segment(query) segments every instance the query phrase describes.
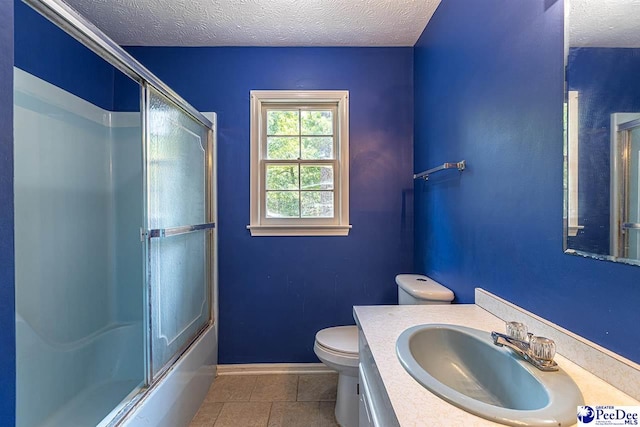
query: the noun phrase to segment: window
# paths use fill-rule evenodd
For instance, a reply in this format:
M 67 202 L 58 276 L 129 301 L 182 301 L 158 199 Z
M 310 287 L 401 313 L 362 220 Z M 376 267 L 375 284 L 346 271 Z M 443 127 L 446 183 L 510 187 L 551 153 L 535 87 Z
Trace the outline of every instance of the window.
M 249 228 L 253 236 L 284 236 L 335 235 L 346 236 L 351 228 L 349 224 L 348 119 L 348 91 L 251 91 L 251 219 Z

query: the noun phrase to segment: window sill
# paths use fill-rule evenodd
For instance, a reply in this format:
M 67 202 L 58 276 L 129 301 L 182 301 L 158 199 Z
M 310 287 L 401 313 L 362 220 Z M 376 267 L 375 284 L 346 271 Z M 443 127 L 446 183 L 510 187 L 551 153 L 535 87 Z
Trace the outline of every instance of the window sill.
M 348 236 L 349 232 L 353 225 L 302 225 L 296 226 L 289 225 L 285 226 L 281 225 L 248 225 L 247 227 L 250 231 L 252 236 L 336 236 Z

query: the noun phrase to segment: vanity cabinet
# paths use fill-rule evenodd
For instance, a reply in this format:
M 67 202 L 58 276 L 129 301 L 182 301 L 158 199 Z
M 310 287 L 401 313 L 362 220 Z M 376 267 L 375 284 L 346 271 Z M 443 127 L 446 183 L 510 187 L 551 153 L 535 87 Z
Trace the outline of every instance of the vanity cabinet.
M 360 426 L 392 427 L 397 426 L 427 426 L 431 427 L 474 426 L 494 427 L 500 425 L 492 420 L 482 418 L 458 407 L 430 392 L 411 376 L 399 361 L 396 352 L 396 345 L 400 336 L 406 331 L 419 325 L 423 327 L 428 324 L 445 324 L 479 329 L 487 332 L 504 329 L 504 320 L 492 314 L 493 310 L 508 319 L 520 319 L 534 326 L 536 331 L 561 343 L 564 353 L 557 356 L 556 360 L 560 366 L 577 384 L 587 405 L 601 405 L 603 401 L 612 406 L 640 406 L 638 387 L 640 383 L 640 371 L 635 363 L 604 349 L 541 318 L 480 289 L 476 289 L 476 300 L 483 305 L 459 304 L 444 306 L 358 306 L 354 308 L 354 318 L 359 328 L 359 373 L 360 389 L 359 404 Z M 618 388 L 571 361 L 569 357 L 579 360 L 591 369 L 616 384 Z
M 400 427 L 376 365 L 370 349 L 362 331 L 359 327 L 359 427 Z

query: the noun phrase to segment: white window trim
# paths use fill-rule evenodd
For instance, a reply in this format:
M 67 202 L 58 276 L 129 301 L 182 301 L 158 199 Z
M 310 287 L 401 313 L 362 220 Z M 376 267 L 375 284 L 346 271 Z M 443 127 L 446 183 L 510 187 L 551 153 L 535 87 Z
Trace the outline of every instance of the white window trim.
M 349 223 L 349 91 L 299 91 L 295 90 L 267 91 L 254 90 L 250 92 L 251 100 L 251 125 L 250 188 L 250 223 L 247 227 L 250 231 L 252 236 L 347 236 L 352 226 Z M 333 224 L 315 224 L 313 220 L 305 224 L 298 219 L 297 224 L 264 224 L 261 213 L 261 201 L 264 197 L 261 180 L 263 179 L 260 166 L 261 152 L 260 134 L 262 126 L 262 103 L 273 103 L 297 105 L 302 103 L 309 104 L 337 104 L 337 120 L 339 147 L 336 154 L 339 169 L 337 173 L 339 181 L 335 189 L 336 193 L 335 220 Z
M 568 236 L 576 236 L 579 230 L 585 228 L 579 224 L 578 200 L 579 192 L 578 194 L 579 148 L 578 136 L 579 128 L 579 91 L 568 91 L 568 106 L 567 110 L 568 120 L 567 130 L 568 148 L 568 175 L 567 179 L 568 193 L 568 199 L 567 203 L 568 209 Z

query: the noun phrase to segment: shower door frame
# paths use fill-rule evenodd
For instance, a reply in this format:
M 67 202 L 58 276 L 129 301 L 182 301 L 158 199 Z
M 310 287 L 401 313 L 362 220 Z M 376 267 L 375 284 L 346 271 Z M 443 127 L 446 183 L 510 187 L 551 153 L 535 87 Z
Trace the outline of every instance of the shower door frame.
M 213 174 L 215 166 L 215 145 L 216 117 L 211 120 L 197 110 L 93 24 L 60 0 L 21 0 L 114 67 L 138 83 L 141 91 L 142 133 L 141 143 L 143 150 L 142 166 L 143 178 L 143 225 L 147 225 L 147 169 L 148 113 L 146 104 L 148 96 L 149 87 L 152 87 L 195 121 L 207 129 L 207 142 L 205 175 L 206 221 L 217 226 L 216 178 Z M 207 322 L 198 331 L 164 366 L 158 374 L 152 377 L 151 366 L 151 329 L 148 265 L 149 230 L 141 228 L 140 238 L 144 243 L 144 255 L 143 264 L 144 280 L 140 282 L 144 290 L 144 307 L 143 311 L 145 376 L 144 383 L 130 400 L 121 404 L 118 413 L 109 421 L 104 420 L 100 425 L 115 426 L 121 423 L 131 411 L 137 407 L 149 393 L 162 379 L 184 352 L 210 327 L 217 327 L 217 263 L 212 260 L 217 258 L 217 230 L 214 228 L 207 231 L 206 246 L 206 275 L 210 304 Z

